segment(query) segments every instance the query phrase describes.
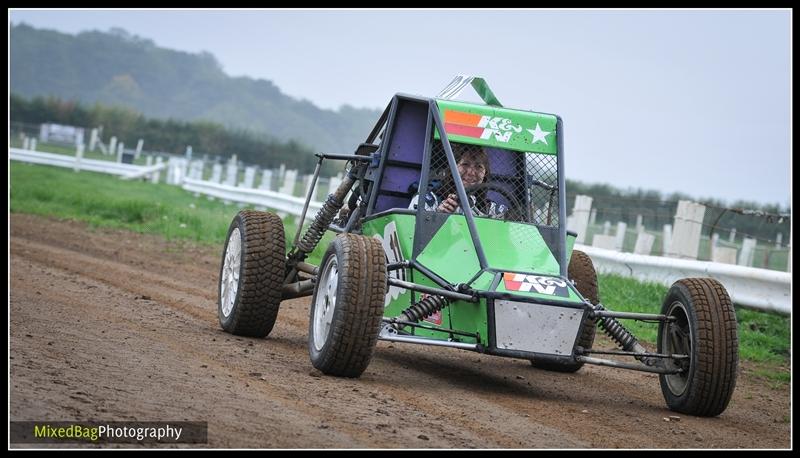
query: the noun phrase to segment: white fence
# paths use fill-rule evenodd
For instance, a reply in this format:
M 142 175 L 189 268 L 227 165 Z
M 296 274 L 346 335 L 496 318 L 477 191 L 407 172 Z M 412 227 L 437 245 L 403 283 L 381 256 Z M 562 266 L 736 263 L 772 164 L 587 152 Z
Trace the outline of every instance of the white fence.
M 31 163 L 70 168 L 110 174 L 117 175 L 126 175 L 133 174 L 144 171 L 147 167 L 108 161 L 85 159 L 78 156 L 71 156 L 33 151 L 14 148 L 9 148 L 9 159 Z
M 181 187 L 185 190 L 210 196 L 229 201 L 256 205 L 270 208 L 297 216 L 301 214 L 306 199 L 264 189 L 257 189 L 233 186 L 200 180 L 184 179 Z M 323 203 L 311 201 L 309 205 L 307 215 L 313 216 L 321 207 Z
M 716 278 L 726 287 L 734 303 L 745 307 L 785 314 L 791 314 L 791 273 L 727 264 L 626 253 L 576 243 L 575 248 L 586 252 L 593 260 L 599 273 L 613 273 L 643 281 L 657 282 L 669 286 L 679 278 L 700 276 Z M 171 183 L 182 186 L 185 190 L 233 202 L 256 205 L 298 216 L 302 213 L 305 198 L 289 195 L 284 192 L 294 187 L 294 179 L 285 181 L 281 192 L 271 191 L 268 187 L 252 188 L 196 179 L 186 178 L 186 173 L 176 170 L 186 165 L 178 161 L 150 166 L 140 166 L 106 161 L 88 160 L 76 157 L 11 148 L 10 159 L 33 163 L 72 168 L 119 175 L 124 178 L 147 175 L 167 166 L 177 169 L 168 171 L 168 177 L 175 176 Z M 307 216 L 312 216 L 321 208 L 322 202 L 312 201 L 309 205 Z M 331 177 L 330 187 L 334 190 L 341 178 Z M 221 167 L 215 169 L 212 180 L 220 180 Z M 610 244 L 618 245 L 616 237 L 608 236 Z M 590 218 L 586 217 L 580 221 L 584 227 Z M 580 209 L 588 215 L 585 205 Z M 252 186 L 252 176 L 247 180 Z M 617 231 L 624 234 L 623 227 Z
M 693 277 L 711 277 L 720 281 L 726 288 L 734 303 L 743 307 L 780 313 L 787 315 L 791 314 L 791 274 L 786 272 L 695 260 L 679 259 L 619 252 L 590 246 L 576 244 L 574 248 L 586 252 L 592 259 L 597 271 L 601 273 L 611 273 L 634 278 L 638 280 L 658 283 L 669 286 L 680 278 Z

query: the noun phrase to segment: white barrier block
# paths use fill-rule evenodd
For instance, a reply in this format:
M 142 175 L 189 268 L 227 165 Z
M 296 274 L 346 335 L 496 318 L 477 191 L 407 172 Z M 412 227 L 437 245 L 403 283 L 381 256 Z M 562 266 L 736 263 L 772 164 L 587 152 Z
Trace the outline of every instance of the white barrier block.
M 662 256 L 666 256 L 666 254 L 671 252 L 672 230 L 672 225 L 666 223 L 663 227 L 662 238 Z
M 157 183 L 160 181 L 161 171 L 159 170 L 154 172 L 151 176 L 151 183 Z M 163 160 L 161 157 L 157 157 L 156 160 L 155 165 L 159 165 L 163 164 Z
M 273 174 L 272 170 L 267 169 L 262 171 L 262 175 L 261 182 L 258 189 L 262 189 L 271 190 L 272 188 L 272 174 Z
M 624 222 L 618 222 L 617 227 L 615 238 L 615 245 L 617 251 L 623 251 L 625 237 L 627 229 L 627 224 Z
M 611 250 L 617 251 L 616 246 L 616 236 L 597 234 L 595 234 L 593 238 L 592 245 L 594 247 Z
M 245 169 L 243 181 L 238 185 L 241 187 L 250 188 L 254 187 L 255 176 L 256 172 L 256 168 L 252 166 L 245 167 Z
M 639 254 L 650 255 L 655 240 L 655 236 L 646 232 L 642 231 L 638 233 L 638 234 L 634 250 L 634 254 Z
M 222 165 L 217 163 L 215 163 L 212 167 L 212 174 L 210 180 L 211 182 L 216 183 L 220 183 L 222 176 Z
M 747 237 L 745 237 L 743 241 L 742 248 L 739 257 L 738 261 L 738 265 L 743 266 L 752 266 L 756 244 L 756 239 Z
M 224 184 L 228 186 L 235 186 L 236 184 L 238 173 L 238 168 L 235 161 L 231 161 L 227 164 L 226 173 Z
M 670 251 L 665 253 L 668 256 L 689 259 L 697 259 L 702 226 L 706 206 L 688 201 L 680 200 L 678 206 L 675 217 Z
M 729 264 L 737 264 L 737 249 L 730 247 L 718 246 L 714 251 L 711 261 L 713 262 Z
M 286 170 L 283 184 L 278 191 L 279 193 L 289 195 L 294 195 L 294 191 L 297 174 L 297 170 Z
M 142 151 L 143 145 L 143 139 L 139 139 L 137 143 L 136 149 L 135 152 L 135 157 L 137 160 L 140 156 Z
M 570 228 L 570 219 L 568 219 L 568 229 L 577 233 L 576 243 L 584 243 L 585 238 L 590 217 L 591 207 L 593 199 L 591 197 L 583 195 L 576 195 L 571 217 L 572 226 Z

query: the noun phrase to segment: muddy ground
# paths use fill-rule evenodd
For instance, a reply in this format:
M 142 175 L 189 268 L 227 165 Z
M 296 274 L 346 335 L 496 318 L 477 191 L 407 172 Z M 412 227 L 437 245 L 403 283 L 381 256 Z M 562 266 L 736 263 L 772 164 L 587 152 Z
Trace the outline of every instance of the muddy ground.
M 533 369 L 527 361 L 487 356 L 461 350 L 379 342 L 371 364 L 359 380 L 326 377 L 311 367 L 307 347 L 309 297 L 283 302 L 274 331 L 265 339 L 242 338 L 223 333 L 217 320 L 216 293 L 221 248 L 206 248 L 123 231 L 87 229 L 85 224 L 13 213 L 10 217 L 10 420 L 208 421 L 208 443 L 199 447 L 244 448 L 790 448 L 790 394 L 788 386 L 771 384 L 752 374 L 753 366 L 741 364 L 736 390 L 728 409 L 716 419 L 676 415 L 665 407 L 656 375 L 588 365 L 575 374 L 565 375 Z

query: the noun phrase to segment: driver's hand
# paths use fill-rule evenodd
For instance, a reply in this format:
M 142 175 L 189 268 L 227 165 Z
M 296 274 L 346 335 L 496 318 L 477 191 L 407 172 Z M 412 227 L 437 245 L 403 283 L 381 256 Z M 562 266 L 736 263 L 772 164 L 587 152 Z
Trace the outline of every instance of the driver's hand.
M 458 204 L 458 200 L 456 194 L 451 194 L 438 206 L 437 210 L 441 212 L 449 213 L 453 213 L 459 205 Z

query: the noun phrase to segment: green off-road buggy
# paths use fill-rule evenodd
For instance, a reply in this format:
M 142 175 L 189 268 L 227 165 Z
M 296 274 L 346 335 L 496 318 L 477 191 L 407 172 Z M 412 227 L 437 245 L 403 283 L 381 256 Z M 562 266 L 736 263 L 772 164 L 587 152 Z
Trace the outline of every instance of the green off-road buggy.
M 708 278 L 686 278 L 673 283 L 658 314 L 612 312 L 600 303 L 595 268 L 587 254 L 572 249 L 576 235 L 567 230 L 562 119 L 555 115 L 503 108 L 481 78 L 459 76 L 436 98 L 396 94 L 365 141 L 350 155 L 320 154 L 300 223 L 288 253 L 282 220 L 274 213 L 245 210 L 238 213 L 229 228 L 219 281 L 219 320 L 224 330 L 237 335 L 263 337 L 271 332 L 282 300 L 311 295 L 308 346 L 312 365 L 327 375 L 359 377 L 368 365 L 378 340 L 458 348 L 498 356 L 528 359 L 535 368 L 572 373 L 587 363 L 657 373 L 669 409 L 698 416 L 716 416 L 725 410 L 734 391 L 738 358 L 737 321 L 728 293 L 718 281 Z M 344 181 L 330 194 L 301 238 L 301 230 L 323 159 L 346 161 Z M 491 218 L 465 204 L 460 212 L 439 212 L 427 205 L 428 194 L 444 190 L 448 183 L 460 203 L 478 196 L 506 210 Z M 484 182 L 465 188 L 454 152 L 482 148 L 489 160 Z M 658 324 L 657 351 L 647 351 L 618 319 L 649 321 Z M 318 266 L 304 262 L 328 230 L 337 233 Z M 622 349 L 604 352 L 591 348 L 598 326 Z M 470 84 L 486 104 L 453 101 L 453 96 Z

